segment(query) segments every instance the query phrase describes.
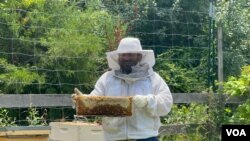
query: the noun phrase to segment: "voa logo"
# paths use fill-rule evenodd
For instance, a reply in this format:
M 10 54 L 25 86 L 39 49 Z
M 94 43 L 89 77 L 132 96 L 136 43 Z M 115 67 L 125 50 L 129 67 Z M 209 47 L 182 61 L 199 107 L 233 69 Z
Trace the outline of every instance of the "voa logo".
M 234 135 L 232 136 L 246 136 L 246 133 L 244 129 L 238 130 L 240 129 L 226 129 L 226 131 L 228 136 Z

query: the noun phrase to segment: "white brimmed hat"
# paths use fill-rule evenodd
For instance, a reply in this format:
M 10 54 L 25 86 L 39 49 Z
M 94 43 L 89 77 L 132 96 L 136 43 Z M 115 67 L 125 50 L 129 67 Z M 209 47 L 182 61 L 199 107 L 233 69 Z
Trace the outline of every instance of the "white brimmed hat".
M 138 53 L 142 54 L 142 61 L 141 59 L 140 63 L 146 63 L 151 67 L 153 67 L 155 63 L 155 58 L 153 50 L 142 50 L 142 47 L 139 39 L 138 38 L 128 37 L 127 38 L 123 38 L 120 42 L 118 47 L 117 50 L 105 53 L 107 54 L 107 58 L 109 67 L 113 70 L 117 70 L 120 69 L 119 63 L 118 62 L 118 58 L 119 54 L 126 53 Z

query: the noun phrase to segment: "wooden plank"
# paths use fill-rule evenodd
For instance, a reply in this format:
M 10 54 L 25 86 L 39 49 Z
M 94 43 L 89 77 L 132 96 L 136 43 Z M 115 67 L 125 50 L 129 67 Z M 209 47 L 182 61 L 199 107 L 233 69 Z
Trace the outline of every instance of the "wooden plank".
M 0 130 L 0 141 L 47 141 L 50 133 L 50 126 L 18 126 L 16 127 L 1 127 Z
M 223 83 L 222 85 L 223 81 L 223 74 L 224 76 L 223 69 L 223 42 L 222 31 L 222 27 L 220 26 L 218 26 L 217 35 L 218 33 L 218 41 L 217 39 L 218 45 L 217 44 L 218 48 L 218 54 L 217 52 L 218 56 L 218 77 L 219 87 L 219 91 L 222 92 L 223 88 Z
M 161 126 L 159 130 L 159 134 L 164 136 L 169 135 L 184 134 L 195 133 L 200 132 L 204 132 L 206 127 L 206 125 L 204 124 L 171 124 L 169 125 L 165 125 Z
M 16 107 L 16 108 L 35 107 L 57 107 L 66 106 L 70 106 L 72 105 L 71 96 L 70 94 L 3 94 L 5 95 L 0 95 L 0 108 L 12 108 Z
M 24 136 L 10 137 L 0 137 L 0 141 L 48 141 L 48 136 L 42 135 L 44 136 L 39 136 L 41 135 L 37 136 Z
M 50 132 L 50 126 L 18 126 L 16 127 L 1 127 L 0 130 L 0 136 L 24 136 L 41 135 L 48 135 Z
M 248 96 L 242 97 L 235 96 L 233 97 L 229 97 L 229 95 L 224 95 L 224 103 L 238 104 L 242 104 L 245 100 L 250 98 L 250 93 Z
M 3 94 L 1 95 L 0 96 L 0 108 L 18 108 L 37 107 L 67 107 L 72 106 L 71 95 L 72 94 Z M 209 94 L 193 93 L 172 93 L 173 97 L 174 103 L 208 103 Z M 225 96 L 225 103 L 242 103 L 243 99 L 235 97 L 236 98 L 228 98 L 228 96 Z
M 175 103 L 208 103 L 208 94 L 194 93 L 175 93 L 171 95 L 173 95 L 174 104 Z
M 30 136 L 34 135 L 32 136 L 41 135 L 48 135 L 50 132 L 50 130 L 20 130 L 22 131 L 17 130 L 14 130 L 10 131 L 6 131 L 0 132 L 0 136 Z

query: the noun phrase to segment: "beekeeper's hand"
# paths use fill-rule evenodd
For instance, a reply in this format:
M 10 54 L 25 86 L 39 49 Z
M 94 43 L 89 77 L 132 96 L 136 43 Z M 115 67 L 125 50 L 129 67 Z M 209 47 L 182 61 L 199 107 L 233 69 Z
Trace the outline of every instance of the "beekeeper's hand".
M 72 106 L 72 108 L 75 108 L 76 100 L 77 96 L 84 95 L 86 94 L 84 94 L 79 90 L 76 88 L 75 87 L 74 92 L 71 96 L 71 99 L 73 103 Z
M 145 107 L 148 103 L 147 96 L 139 95 L 135 95 L 132 99 L 133 103 L 137 108 L 141 108 Z

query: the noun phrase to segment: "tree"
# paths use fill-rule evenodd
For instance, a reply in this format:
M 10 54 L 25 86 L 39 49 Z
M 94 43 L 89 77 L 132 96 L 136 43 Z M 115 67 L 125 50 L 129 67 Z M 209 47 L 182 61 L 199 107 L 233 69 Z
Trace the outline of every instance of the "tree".
M 39 84 L 39 88 L 33 89 L 33 85 L 28 89 L 22 91 L 30 94 L 31 90 L 34 93 L 70 93 L 74 87 L 79 87 L 84 91 L 89 92 L 98 76 L 95 70 L 99 69 L 96 63 L 100 51 L 107 50 L 108 42 L 106 36 L 112 36 L 107 34 L 109 29 L 106 25 L 112 25 L 112 17 L 105 9 L 97 8 L 93 3 L 89 2 L 82 9 L 78 3 L 65 1 L 45 1 L 47 0 L 15 1 L 11 0 L 9 1 L 1 2 L 1 8 L 0 18 L 3 24 L 0 25 L 1 36 L 0 49 L 2 53 L 0 57 L 5 58 L 7 62 L 11 63 L 12 65 L 26 68 L 34 73 L 44 76 L 45 80 L 44 84 Z M 114 28 L 114 26 L 109 26 L 110 28 Z
M 218 1 L 217 5 L 216 16 L 217 20 L 217 24 L 222 27 L 223 31 L 223 43 L 225 52 L 224 53 L 224 66 L 230 66 L 225 69 L 225 76 L 223 77 L 227 78 L 230 76 L 236 76 L 240 74 L 242 66 L 244 66 L 250 63 L 249 54 L 250 56 L 250 33 L 249 22 L 250 18 L 249 9 L 249 4 L 246 0 L 228 1 L 222 0 L 224 1 Z
M 159 74 L 163 77 L 170 87 L 171 91 L 177 93 L 184 93 L 201 92 L 205 90 L 206 88 L 206 71 L 205 71 L 201 68 L 204 67 L 200 61 L 199 57 L 196 57 L 199 59 L 195 60 L 190 59 L 188 58 L 192 58 L 192 55 L 195 55 L 193 51 L 187 52 L 187 50 L 177 49 L 173 50 L 170 50 L 166 52 L 159 55 L 158 56 L 156 60 L 156 64 L 155 68 Z M 201 51 L 199 55 L 202 55 Z

